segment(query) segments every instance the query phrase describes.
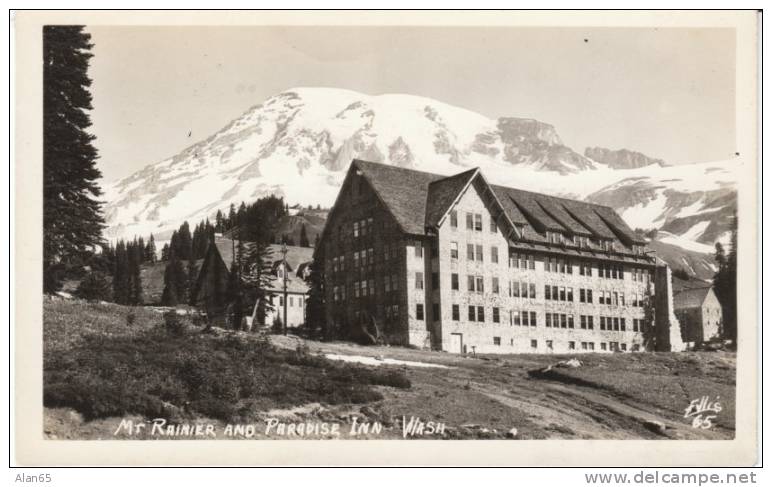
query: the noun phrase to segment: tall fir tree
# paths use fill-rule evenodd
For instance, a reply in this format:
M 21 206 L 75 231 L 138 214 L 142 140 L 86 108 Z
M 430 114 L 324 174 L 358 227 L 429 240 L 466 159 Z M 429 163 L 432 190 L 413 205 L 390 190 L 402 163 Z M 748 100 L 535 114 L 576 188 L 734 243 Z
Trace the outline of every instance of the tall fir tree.
M 62 272 L 72 260 L 79 260 L 86 254 L 93 253 L 95 247 L 103 243 L 101 235 L 105 225 L 98 197 L 102 194 L 97 182 L 102 175 L 95 165 L 98 155 L 92 143 L 95 137 L 86 131 L 91 125 L 90 114 L 92 97 L 89 91 L 92 82 L 88 76 L 89 61 L 92 56 L 90 38 L 82 26 L 43 26 L 43 215 L 44 244 L 43 253 L 44 292 L 54 292 L 61 288 Z
M 329 338 L 330 334 L 326 327 L 325 311 L 324 292 L 323 257 L 311 263 L 310 272 L 306 280 L 308 284 L 309 288 L 306 301 L 306 322 L 309 328 L 313 332 L 321 332 L 322 337 Z
M 153 234 L 151 233 L 148 241 L 145 248 L 145 261 L 149 263 L 155 263 L 157 259 L 155 242 Z
M 300 232 L 299 241 L 299 245 L 302 247 L 310 247 L 310 243 L 307 234 L 307 232 L 305 224 L 302 224 Z
M 722 307 L 722 327 L 721 334 L 725 339 L 737 340 L 737 216 L 735 212 L 733 219 L 729 252 L 726 252 L 720 243 L 716 243 L 716 249 L 715 258 L 718 265 L 718 270 L 714 276 L 713 284 L 716 296 Z
M 188 295 L 188 303 L 191 305 L 195 305 L 196 297 L 196 287 L 198 275 L 198 267 L 195 260 L 192 259 L 188 261 L 187 274 L 188 281 L 187 285 Z

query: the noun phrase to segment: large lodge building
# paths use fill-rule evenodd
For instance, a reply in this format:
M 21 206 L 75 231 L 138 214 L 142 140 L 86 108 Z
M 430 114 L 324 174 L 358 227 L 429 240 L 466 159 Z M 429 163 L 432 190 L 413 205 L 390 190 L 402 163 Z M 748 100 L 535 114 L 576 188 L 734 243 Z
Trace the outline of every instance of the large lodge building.
M 669 330 L 673 322 L 669 271 L 647 252 L 645 240 L 630 229 L 614 210 L 607 207 L 489 184 L 478 168 L 448 177 L 355 159 L 351 165 L 326 225 L 314 259 L 324 259 L 325 322 L 341 336 L 381 335 L 387 342 L 459 353 L 564 353 L 676 349 L 680 332 Z

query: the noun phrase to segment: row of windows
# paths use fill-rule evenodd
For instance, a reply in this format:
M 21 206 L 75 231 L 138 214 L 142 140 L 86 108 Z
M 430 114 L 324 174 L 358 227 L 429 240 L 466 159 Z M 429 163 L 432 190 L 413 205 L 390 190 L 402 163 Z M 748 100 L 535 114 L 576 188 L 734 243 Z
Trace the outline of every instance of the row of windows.
M 295 307 L 297 302 L 297 307 L 303 307 L 304 298 L 301 296 L 294 297 L 292 296 L 288 296 L 288 304 L 289 302 L 288 308 Z M 284 307 L 284 296 L 278 296 L 279 300 L 279 306 Z M 273 304 L 274 295 L 271 295 L 269 299 L 270 303 Z
M 354 238 L 362 237 L 372 233 L 373 227 L 373 219 L 374 218 L 370 217 L 365 219 L 360 220 L 353 223 L 353 234 Z
M 599 342 L 601 352 L 602 351 L 627 351 L 627 344 L 613 341 L 611 342 Z M 588 351 L 595 351 L 595 342 L 580 342 L 581 350 Z M 545 340 L 545 345 L 548 350 L 553 350 L 554 340 Z M 530 346 L 533 350 L 538 348 L 538 339 L 530 339 Z M 501 337 L 497 336 L 493 336 L 493 344 L 496 346 L 501 346 Z M 576 341 L 568 341 L 568 350 L 576 350 Z M 632 351 L 636 351 L 640 350 L 640 344 L 632 344 L 631 349 Z M 510 341 L 510 345 L 514 345 L 514 337 Z
M 466 212 L 466 229 L 481 232 L 483 231 L 483 215 L 479 213 Z M 458 229 L 458 214 L 457 210 L 452 210 L 450 213 L 450 225 L 452 229 Z M 496 222 L 493 218 L 490 218 L 490 233 L 496 233 L 498 229 Z

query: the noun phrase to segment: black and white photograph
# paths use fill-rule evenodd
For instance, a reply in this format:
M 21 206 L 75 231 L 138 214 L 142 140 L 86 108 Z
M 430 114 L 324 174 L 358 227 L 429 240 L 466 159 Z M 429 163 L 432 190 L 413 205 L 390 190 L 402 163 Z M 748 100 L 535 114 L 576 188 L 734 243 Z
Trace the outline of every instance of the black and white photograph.
M 702 452 L 756 433 L 738 426 L 742 414 L 756 428 L 756 379 L 743 385 L 752 402 L 738 399 L 739 361 L 756 371 L 756 168 L 755 127 L 737 114 L 756 107 L 739 104 L 742 78 L 755 96 L 755 73 L 737 73 L 747 53 L 733 24 L 688 22 L 690 13 L 671 13 L 682 25 L 605 25 L 594 22 L 533 26 L 501 23 L 464 25 L 411 23 L 312 25 L 240 23 L 175 22 L 169 11 L 147 23 L 61 16 L 36 28 L 38 43 L 29 64 L 40 73 L 40 84 L 25 88 L 41 97 L 35 116 L 41 123 L 37 183 L 16 188 L 18 216 L 23 192 L 39 198 L 39 219 L 14 223 L 29 227 L 37 265 L 16 265 L 16 273 L 34 274 L 39 287 L 17 287 L 17 294 L 34 295 L 30 321 L 38 348 L 16 351 L 17 372 L 26 357 L 42 354 L 34 394 L 40 440 L 62 450 L 70 443 L 196 440 L 197 444 L 291 440 L 284 450 L 309 440 L 410 442 L 420 440 L 548 446 L 558 441 L 567 449 L 581 440 L 615 440 L 621 449 L 632 439 L 681 444 L 698 439 Z M 751 267 L 745 295 L 738 300 L 738 264 Z M 754 11 L 728 13 L 755 28 Z

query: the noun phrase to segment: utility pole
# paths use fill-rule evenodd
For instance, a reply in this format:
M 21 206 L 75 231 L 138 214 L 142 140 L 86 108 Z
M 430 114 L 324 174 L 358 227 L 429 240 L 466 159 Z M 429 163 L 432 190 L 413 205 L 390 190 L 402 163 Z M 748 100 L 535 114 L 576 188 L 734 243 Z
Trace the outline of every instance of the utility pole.
M 283 287 L 283 334 L 287 336 L 287 308 L 288 304 L 287 283 L 287 270 L 286 255 L 288 251 L 287 247 L 286 242 L 282 244 L 281 252 L 283 256 L 282 263 Z

